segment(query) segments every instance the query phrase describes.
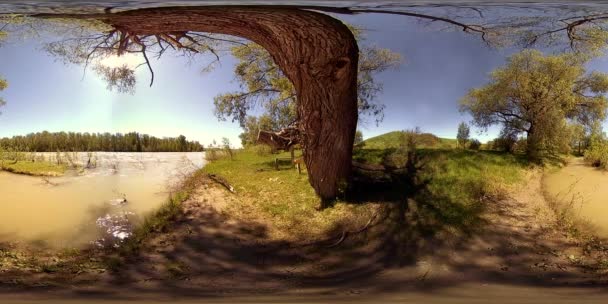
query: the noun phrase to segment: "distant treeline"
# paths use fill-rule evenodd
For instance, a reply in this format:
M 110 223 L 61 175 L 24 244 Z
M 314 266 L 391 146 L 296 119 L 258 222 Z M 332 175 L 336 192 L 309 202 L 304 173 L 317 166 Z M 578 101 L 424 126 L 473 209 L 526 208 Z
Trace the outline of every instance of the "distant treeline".
M 203 147 L 198 141 L 188 141 L 185 136 L 181 135 L 174 138 L 159 138 L 145 134 L 141 134 L 134 132 L 124 134 L 98 133 L 52 132 L 43 131 L 45 132 L 33 133 L 23 136 L 15 136 L 11 138 L 4 138 L 0 139 L 0 149 L 10 149 L 19 151 L 40 152 L 73 151 L 95 151 L 118 152 L 194 152 L 203 151 Z

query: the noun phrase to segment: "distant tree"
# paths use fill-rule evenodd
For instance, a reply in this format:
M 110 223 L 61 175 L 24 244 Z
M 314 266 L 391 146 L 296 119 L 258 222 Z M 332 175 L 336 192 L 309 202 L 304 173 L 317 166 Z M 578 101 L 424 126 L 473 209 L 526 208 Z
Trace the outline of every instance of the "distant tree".
M 604 93 L 608 92 L 608 75 L 599 72 L 585 73 L 585 67 L 588 57 L 577 54 L 568 54 L 544 56 L 539 50 L 526 50 L 510 57 L 505 66 L 494 71 L 488 84 L 480 88 L 471 90 L 461 101 L 462 110 L 471 114 L 477 126 L 484 128 L 497 124 L 502 124 L 505 134 L 515 135 L 526 134 L 526 154 L 530 160 L 541 161 L 546 156 L 558 153 L 557 148 L 564 139 L 563 132 L 567 120 L 587 125 L 603 120 L 606 115 L 607 102 Z
M 8 82 L 5 80 L 1 78 L 0 79 L 0 91 L 1 91 L 5 90 L 8 86 Z M 4 106 L 6 103 L 0 96 L 0 107 Z
M 480 149 L 482 144 L 481 143 L 479 140 L 475 139 L 471 139 L 469 145 L 469 149 L 474 150 L 478 150 Z
M 362 144 L 363 142 L 363 133 L 359 130 L 357 130 L 355 134 L 354 146 L 358 146 Z
M 223 137 L 222 140 L 222 146 L 226 148 L 230 148 L 230 141 L 227 137 Z
M 461 122 L 458 127 L 457 135 L 457 139 L 459 146 L 465 148 L 470 136 L 470 128 L 467 123 L 463 122 Z
M 188 143 L 186 137 L 183 135 L 179 135 L 177 139 L 178 149 L 181 152 L 185 152 L 187 151 Z
M 222 147 L 225 152 L 229 155 L 231 160 L 233 160 L 233 152 L 231 146 L 230 140 L 228 138 L 224 137 L 222 139 Z
M 573 149 L 576 153 L 579 156 L 583 154 L 583 150 L 586 148 L 587 136 L 585 128 L 586 127 L 581 124 L 573 124 L 570 126 L 572 134 L 571 145 Z

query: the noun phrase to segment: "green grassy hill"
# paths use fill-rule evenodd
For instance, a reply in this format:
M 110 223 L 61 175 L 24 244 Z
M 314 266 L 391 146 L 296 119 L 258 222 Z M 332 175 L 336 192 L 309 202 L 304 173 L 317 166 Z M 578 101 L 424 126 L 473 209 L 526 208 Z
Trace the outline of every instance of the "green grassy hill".
M 364 149 L 383 149 L 398 148 L 402 131 L 393 131 L 374 137 L 368 139 L 364 141 Z M 430 133 L 420 133 L 418 148 L 437 149 L 451 149 L 457 147 L 457 139 L 440 138 Z

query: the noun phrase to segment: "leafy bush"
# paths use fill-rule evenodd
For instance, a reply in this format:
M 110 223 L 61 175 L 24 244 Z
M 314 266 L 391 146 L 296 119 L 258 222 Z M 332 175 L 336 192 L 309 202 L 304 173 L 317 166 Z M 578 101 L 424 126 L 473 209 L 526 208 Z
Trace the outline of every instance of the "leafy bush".
M 405 167 L 409 158 L 411 153 L 415 152 L 416 150 L 422 134 L 418 128 L 411 130 L 406 130 L 401 133 L 399 137 L 398 144 L 398 148 L 391 153 L 385 156 L 383 160 L 383 165 L 387 167 L 397 168 L 401 168 Z
M 479 150 L 481 147 L 481 143 L 480 141 L 476 139 L 472 139 L 470 142 L 469 147 L 471 150 Z
M 608 142 L 603 140 L 601 141 L 597 141 L 593 143 L 589 149 L 585 151 L 584 156 L 585 162 L 595 167 L 598 167 L 604 169 L 608 169 Z

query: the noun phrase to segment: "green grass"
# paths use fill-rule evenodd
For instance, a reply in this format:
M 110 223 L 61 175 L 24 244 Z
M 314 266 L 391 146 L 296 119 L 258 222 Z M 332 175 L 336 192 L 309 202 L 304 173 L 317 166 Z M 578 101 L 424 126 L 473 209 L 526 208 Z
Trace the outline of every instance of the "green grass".
M 64 175 L 67 169 L 67 165 L 61 164 L 59 165 L 55 163 L 43 161 L 38 161 L 34 162 L 30 161 L 18 161 L 14 163 L 10 161 L 3 161 L 0 165 L 0 169 L 9 172 L 19 174 L 29 175 L 36 176 L 60 176 Z
M 362 216 L 367 218 L 374 206 L 368 205 L 356 205 L 338 201 L 333 207 L 319 211 L 315 210 L 320 204 L 320 200 L 316 195 L 309 183 L 305 167 L 300 175 L 289 160 L 282 162 L 278 172 L 274 167 L 275 158 L 290 158 L 290 153 L 272 154 L 261 154 L 251 150 L 244 150 L 236 153 L 234 160 L 224 158 L 211 162 L 204 167 L 203 171 L 221 176 L 234 186 L 236 193 L 232 197 L 227 213 L 244 219 L 251 218 L 266 220 L 274 229 L 270 233 L 278 237 L 286 237 L 305 238 L 313 234 L 324 232 L 342 221 L 350 221 L 358 223 Z M 300 156 L 298 151 L 296 157 Z
M 474 151 L 458 149 L 445 150 L 433 149 L 418 149 L 415 154 L 418 159 L 414 168 L 398 173 L 393 173 L 389 176 L 384 176 L 386 191 L 400 192 L 407 191 L 406 198 L 415 202 L 419 210 L 423 210 L 418 217 L 434 223 L 434 229 L 439 229 L 448 226 L 464 231 L 471 231 L 482 224 L 481 215 L 487 203 L 494 202 L 504 198 L 511 186 L 515 185 L 522 181 L 525 169 L 529 166 L 527 161 L 522 157 L 510 154 L 486 151 Z M 394 153 L 400 153 L 395 149 L 357 149 L 354 154 L 355 160 L 370 164 L 383 164 L 385 158 Z M 366 190 L 373 190 L 380 185 L 375 184 Z M 391 197 L 399 197 L 398 192 Z M 365 189 L 365 185 L 357 187 Z
M 413 198 L 422 207 L 434 212 L 425 215 L 444 225 L 459 227 L 472 227 L 479 223 L 479 217 L 485 203 L 503 198 L 509 187 L 521 181 L 528 163 L 520 157 L 509 154 L 485 151 L 472 151 L 457 149 L 418 149 L 419 169 L 410 176 L 412 172 L 391 173 L 380 182 L 372 181 L 367 184 L 354 184 L 354 191 L 339 199 L 333 207 L 320 211 L 315 210 L 320 201 L 309 184 L 305 170 L 301 176 L 287 161 L 278 171 L 274 169 L 274 158 L 289 158 L 289 154 L 265 155 L 245 150 L 237 153 L 234 160 L 224 158 L 210 162 L 203 170 L 224 177 L 236 190 L 227 213 L 241 217 L 262 218 L 276 228 L 278 235 L 298 238 L 327 231 L 336 225 L 362 223 L 380 206 Z M 395 153 L 396 149 L 366 149 L 355 150 L 354 159 L 371 164 L 381 164 L 385 156 Z
M 421 172 L 421 177 L 428 180 L 428 191 L 436 198 L 466 206 L 473 206 L 485 198 L 492 199 L 502 199 L 509 186 L 516 184 L 522 180 L 524 170 L 528 167 L 528 163 L 522 158 L 511 154 L 482 151 L 455 150 L 447 151 L 426 150 L 419 152 L 428 165 Z

